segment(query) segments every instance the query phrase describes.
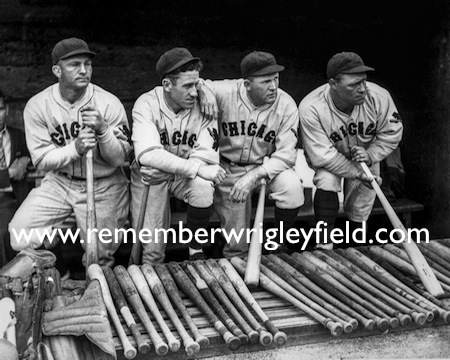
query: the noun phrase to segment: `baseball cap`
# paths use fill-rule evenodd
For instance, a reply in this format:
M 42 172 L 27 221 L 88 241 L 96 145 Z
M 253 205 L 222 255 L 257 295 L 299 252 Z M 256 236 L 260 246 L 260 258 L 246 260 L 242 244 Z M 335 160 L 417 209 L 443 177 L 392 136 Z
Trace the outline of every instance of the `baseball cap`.
M 327 78 L 333 78 L 337 75 L 343 73 L 343 74 L 360 73 L 368 71 L 374 71 L 375 69 L 371 67 L 366 66 L 360 56 L 353 52 L 341 52 L 334 55 L 329 61 L 327 65 Z
M 240 65 L 242 75 L 245 79 L 250 76 L 259 76 L 266 75 L 282 71 L 284 70 L 284 66 L 277 64 L 275 57 L 271 54 L 267 52 L 257 51 L 253 51 L 247 55 L 243 58 Z
M 59 60 L 66 59 L 73 56 L 82 54 L 86 54 L 94 57 L 96 54 L 90 50 L 88 44 L 84 40 L 77 38 L 73 37 L 71 38 L 63 39 L 57 43 L 54 47 L 52 51 L 52 56 L 53 64 L 56 64 Z
M 171 72 L 192 61 L 200 60 L 200 57 L 194 57 L 188 49 L 181 47 L 175 47 L 165 52 L 159 59 L 156 65 L 156 71 L 161 80 L 163 79 L 165 75 Z

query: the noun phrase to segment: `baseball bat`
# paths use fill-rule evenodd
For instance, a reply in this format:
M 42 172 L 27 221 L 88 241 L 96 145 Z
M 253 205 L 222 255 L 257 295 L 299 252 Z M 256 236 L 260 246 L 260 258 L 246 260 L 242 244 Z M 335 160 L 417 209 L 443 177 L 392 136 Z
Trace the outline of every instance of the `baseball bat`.
M 181 266 L 184 270 L 187 275 L 188 275 L 210 307 L 214 309 L 217 314 L 222 321 L 235 336 L 240 340 L 241 344 L 248 344 L 248 337 L 243 332 L 235 323 L 233 320 L 226 312 L 215 297 L 204 280 L 200 276 L 192 264 L 182 263 Z
M 124 295 L 118 282 L 112 269 L 108 267 L 104 267 L 103 272 L 105 277 L 112 296 L 113 301 L 116 307 L 122 315 L 127 325 L 134 337 L 140 354 L 147 354 L 150 350 L 150 346 L 143 338 L 132 315 L 127 303 Z
M 329 313 L 323 313 L 324 316 L 328 316 L 334 321 L 343 324 L 345 333 L 348 333 L 356 329 L 358 325 L 358 321 L 354 318 L 352 318 L 324 300 L 305 287 L 299 282 L 287 271 L 282 267 L 271 261 L 269 257 L 262 257 L 262 265 L 263 265 L 277 275 L 302 294 L 307 299 L 319 305 L 320 308 L 327 311 Z M 322 310 L 317 311 L 321 312 Z
M 343 330 L 342 319 L 338 319 L 338 322 L 333 321 L 331 313 L 323 309 L 316 303 L 309 299 L 265 266 L 261 265 L 260 285 L 264 289 L 287 301 L 304 312 L 311 317 L 320 323 L 329 330 L 333 336 L 338 336 L 342 334 Z M 231 262 L 240 273 L 245 268 L 245 261 L 237 257 L 231 259 Z M 349 332 L 353 329 L 349 323 L 350 328 Z
M 196 305 L 207 317 L 211 323 L 223 338 L 227 346 L 231 350 L 236 350 L 240 347 L 241 343 L 239 339 L 231 333 L 206 302 L 191 280 L 178 263 L 170 262 L 167 266 L 177 284 L 181 289 Z
M 259 278 L 263 238 L 263 226 L 266 186 L 266 182 L 264 178 L 261 181 L 261 185 L 258 200 L 252 232 L 248 255 L 248 260 L 244 280 L 247 286 L 251 288 L 257 287 L 259 282 Z
M 306 288 L 310 290 L 331 304 L 355 319 L 367 330 L 372 331 L 376 328 L 376 324 L 374 320 L 368 317 L 363 316 L 362 314 L 356 311 L 346 302 L 341 300 L 337 297 L 326 291 L 328 284 L 317 276 L 315 278 L 313 273 L 311 279 L 307 277 L 308 271 L 298 264 L 293 258 L 286 254 L 278 254 L 276 255 L 272 254 L 268 256 L 273 262 L 291 274 Z
M 414 303 L 420 306 L 426 311 L 427 321 L 432 321 L 435 315 L 434 309 L 425 302 L 409 293 L 410 289 L 400 281 L 391 275 L 376 262 L 372 260 L 361 252 L 353 248 L 348 248 L 343 255 L 350 260 L 355 262 L 359 266 L 371 274 L 390 288 Z M 361 249 L 362 252 L 364 249 Z
M 130 276 L 122 264 L 114 268 L 114 272 L 122 290 L 128 302 L 131 306 L 146 329 L 158 355 L 165 355 L 168 351 L 168 345 L 164 342 L 159 334 L 156 330 L 147 312 L 135 286 Z
M 441 306 L 422 294 L 423 292 L 414 284 L 397 270 L 388 262 L 384 258 L 377 255 L 369 250 L 361 249 L 364 253 L 363 257 L 365 263 L 371 262 L 380 263 L 382 267 L 378 266 L 378 275 L 383 279 L 389 282 L 394 290 L 413 302 L 419 305 L 424 309 L 426 309 L 427 319 L 428 321 L 432 321 L 435 315 L 439 315 L 447 324 L 450 320 L 450 314 L 446 307 Z M 359 255 L 356 253 L 355 257 Z
M 192 339 L 192 338 L 187 332 L 177 315 L 170 301 L 162 283 L 153 267 L 148 264 L 144 264 L 140 270 L 143 277 L 140 281 L 144 280 L 150 287 L 151 291 L 162 306 L 178 332 L 182 340 L 185 347 L 185 350 L 188 356 L 193 356 L 200 351 L 200 345 Z M 132 268 L 138 268 L 134 265 L 127 268 L 131 275 Z M 140 276 L 138 275 L 133 281 L 136 281 Z M 144 287 L 143 285 L 139 287 Z
M 371 184 L 377 195 L 394 228 L 402 231 L 405 236 L 409 237 L 402 242 L 403 247 L 407 253 L 422 283 L 425 287 L 434 297 L 444 296 L 444 290 L 424 257 L 420 251 L 416 243 L 412 242 L 412 240 L 405 228 L 376 181 L 366 163 L 362 162 L 360 164 L 366 175 L 372 178 Z
M 95 202 L 93 168 L 93 150 L 90 148 L 86 154 L 86 184 L 87 204 L 86 225 L 87 229 L 86 250 L 86 276 L 87 274 L 87 270 L 91 264 L 96 264 L 99 262 L 98 243 L 97 231 L 89 231 L 97 228 L 97 224 L 96 217 Z
M 137 265 L 130 265 L 128 269 L 128 273 L 136 288 L 142 300 L 153 315 L 166 339 L 169 347 L 170 351 L 174 352 L 178 351 L 181 345 L 180 341 L 173 335 L 164 319 L 161 314 L 153 296 L 147 283 L 141 271 Z M 127 271 L 123 268 L 119 267 L 117 271 L 122 273 Z
M 276 327 L 263 310 L 259 305 L 253 296 L 243 280 L 240 275 L 233 266 L 228 259 L 223 258 L 218 260 L 218 262 L 233 285 L 235 289 L 240 295 L 243 299 L 257 315 L 263 323 L 267 330 L 273 335 L 273 339 L 275 343 L 280 346 L 284 344 L 287 339 L 287 335 Z
M 149 194 L 150 185 L 145 183 L 144 187 L 141 202 L 139 214 L 136 227 L 136 234 L 139 235 L 140 231 L 143 229 L 143 225 L 145 216 Z M 135 243 L 133 243 L 128 264 L 129 266 L 135 264 L 137 265 L 141 263 L 142 244 L 138 235 Z
M 193 264 L 203 280 L 204 280 L 215 296 L 223 306 L 233 317 L 237 323 L 245 333 L 250 341 L 250 342 L 254 343 L 258 340 L 259 336 L 257 331 L 251 328 L 247 322 L 235 307 L 222 289 L 218 282 L 215 278 L 210 272 L 205 263 L 201 261 L 198 261 Z
M 126 335 L 119 318 L 113 303 L 112 297 L 102 270 L 98 264 L 91 264 L 88 269 L 88 275 L 91 280 L 96 279 L 99 281 L 105 306 L 112 321 L 116 330 L 123 348 L 125 357 L 128 359 L 133 359 L 137 355 L 137 351 L 131 344 Z
M 429 248 L 428 244 L 419 243 L 418 245 L 425 257 L 426 257 L 432 260 L 436 263 L 448 270 L 450 271 L 450 262 L 443 257 L 440 256 L 439 252 L 437 252 L 430 247 Z
M 444 290 L 448 292 L 450 289 L 450 283 L 449 272 L 444 268 L 440 267 L 440 265 L 435 263 L 432 260 L 428 262 L 433 271 L 440 282 Z M 405 251 L 399 248 L 392 244 L 386 244 L 383 248 L 388 251 L 409 263 L 410 264 L 411 262 Z
M 426 242 L 426 246 L 443 258 L 448 262 L 450 262 L 450 248 L 442 243 L 437 241 L 431 241 L 427 243 Z
M 208 338 L 200 333 L 198 328 L 189 314 L 185 305 L 182 299 L 179 294 L 179 291 L 169 271 L 165 265 L 159 264 L 161 265 L 155 265 L 154 268 L 166 291 L 171 301 L 175 306 L 181 314 L 183 318 L 187 324 L 194 337 L 195 341 L 199 344 L 201 349 L 204 349 L 208 347 L 210 343 Z
M 376 254 L 384 254 L 381 256 L 397 268 L 404 272 L 417 277 L 417 272 L 414 267 L 411 263 L 403 259 L 397 255 L 383 248 L 371 246 L 369 249 L 372 252 Z M 439 274 L 432 269 L 431 270 L 441 281 L 441 286 L 445 289 L 450 290 L 450 286 L 442 282 L 441 274 Z
M 305 269 L 308 270 L 307 275 L 311 280 L 316 281 L 320 278 L 320 282 L 326 291 L 330 292 L 341 300 L 347 303 L 347 304 L 366 317 L 373 319 L 376 323 L 378 329 L 383 332 L 389 328 L 389 320 L 378 315 L 371 310 L 375 307 L 370 305 L 356 294 L 323 270 L 311 262 L 302 255 L 298 253 L 293 253 L 292 258 Z
M 333 251 L 326 251 L 325 253 L 338 262 L 360 277 L 369 284 L 370 284 L 380 291 L 383 295 L 380 294 L 379 297 L 404 313 L 410 315 L 414 323 L 423 326 L 426 321 L 426 316 L 422 311 L 423 309 L 414 304 L 391 289 L 357 266 L 342 256 Z
M 215 259 L 208 259 L 205 263 L 224 291 L 233 303 L 237 309 L 239 309 L 250 325 L 254 329 L 259 333 L 259 341 L 261 345 L 266 346 L 270 345 L 273 340 L 273 335 L 269 332 L 262 326 L 260 324 L 249 310 L 238 294 L 230 280 L 227 276 L 223 270 L 218 264 Z
M 397 318 L 401 326 L 407 326 L 411 324 L 412 320 L 411 316 L 402 312 L 396 308 L 390 306 L 392 303 L 389 297 L 374 286 L 369 283 L 341 263 L 330 257 L 325 252 L 319 251 L 314 251 L 313 253 L 319 260 L 323 261 L 330 266 L 341 276 L 355 284 L 355 291 L 361 295 L 361 297 L 366 298 L 387 314 Z

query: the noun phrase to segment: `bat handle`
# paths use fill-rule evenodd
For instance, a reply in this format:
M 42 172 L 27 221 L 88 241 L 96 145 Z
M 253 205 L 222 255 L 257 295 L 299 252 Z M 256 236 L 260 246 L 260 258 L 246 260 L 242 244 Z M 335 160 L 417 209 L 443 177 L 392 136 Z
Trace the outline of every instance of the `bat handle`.
M 99 261 L 99 257 L 97 240 L 95 231 L 89 231 L 97 227 L 95 204 L 94 186 L 93 161 L 93 150 L 90 148 L 86 154 L 86 178 L 87 208 L 86 224 L 88 235 L 87 233 L 86 254 L 86 278 L 88 278 L 87 274 L 87 270 L 91 264 L 97 264 Z
M 145 184 L 143 191 L 139 215 L 137 223 L 137 228 L 136 230 L 138 233 L 142 230 L 144 222 L 148 198 L 149 194 L 150 186 L 149 184 Z M 139 236 L 137 236 L 136 242 L 133 244 L 130 256 L 128 265 L 139 264 L 141 263 L 141 259 L 142 245 L 139 239 Z

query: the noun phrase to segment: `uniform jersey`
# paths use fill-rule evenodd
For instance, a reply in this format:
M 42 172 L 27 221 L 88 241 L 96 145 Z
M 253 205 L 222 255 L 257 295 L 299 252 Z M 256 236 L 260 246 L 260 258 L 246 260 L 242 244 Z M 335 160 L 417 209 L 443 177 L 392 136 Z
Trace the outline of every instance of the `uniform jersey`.
M 125 109 L 117 97 L 94 84 L 89 84 L 84 95 L 74 103 L 70 103 L 61 96 L 58 82 L 37 94 L 28 101 L 24 110 L 24 119 L 26 139 L 33 163 L 40 170 L 57 170 L 74 176 L 86 178 L 85 157 L 80 156 L 75 147 L 75 143 L 82 125 L 81 109 L 87 105 L 96 106 L 108 125 L 108 129 L 103 135 L 97 135 L 98 145 L 93 149 L 94 169 L 94 178 L 105 177 L 111 174 L 128 159 L 131 150 L 130 133 Z
M 293 167 L 296 163 L 298 136 L 298 110 L 294 100 L 285 91 L 278 89 L 277 98 L 274 103 L 256 107 L 248 98 L 243 79 L 236 80 L 206 81 L 206 85 L 212 89 L 216 96 L 219 107 L 219 145 L 221 155 L 234 162 L 261 165 L 265 156 L 271 157 L 263 166 L 267 172 L 270 180 L 277 175 L 283 171 Z
M 219 164 L 217 122 L 208 120 L 201 114 L 197 101 L 192 109 L 182 109 L 176 114 L 168 107 L 164 98 L 164 89 L 159 86 L 141 96 L 137 100 L 132 110 L 133 124 L 132 138 L 134 145 L 136 159 L 138 164 L 148 166 L 183 177 L 194 178 L 201 164 Z
M 359 168 L 350 161 L 351 157 L 350 150 L 353 146 L 361 146 L 366 149 L 372 163 L 378 163 L 391 153 L 398 145 L 402 137 L 403 127 L 401 118 L 391 96 L 388 91 L 373 83 L 367 82 L 367 94 L 363 104 L 355 106 L 352 113 L 348 115 L 337 109 L 330 95 L 330 84 L 325 84 L 312 91 L 301 101 L 299 108 L 302 142 L 308 162 L 314 169 L 323 168 L 337 175 L 348 178 L 354 178 Z

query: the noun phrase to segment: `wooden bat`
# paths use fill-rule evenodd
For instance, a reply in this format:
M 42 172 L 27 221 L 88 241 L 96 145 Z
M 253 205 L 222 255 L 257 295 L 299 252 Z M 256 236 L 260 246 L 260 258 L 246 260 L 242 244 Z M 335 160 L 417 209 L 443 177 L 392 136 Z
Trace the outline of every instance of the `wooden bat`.
M 258 332 L 250 327 L 250 326 L 240 313 L 235 307 L 222 289 L 218 282 L 208 269 L 204 262 L 198 261 L 193 263 L 196 269 L 201 277 L 206 283 L 216 297 L 219 301 L 224 307 L 233 317 L 245 333 L 250 341 L 250 342 L 254 343 L 258 341 L 259 336 Z
M 143 228 L 143 226 L 145 215 L 149 194 L 150 184 L 145 184 L 144 186 L 139 214 L 136 227 L 136 233 L 138 236 L 140 232 Z M 141 259 L 142 245 L 138 237 L 137 236 L 135 244 L 133 243 L 131 251 L 128 265 L 136 264 L 137 265 L 141 263 Z
M 443 243 L 435 241 L 431 241 L 423 245 L 430 249 L 436 253 L 442 258 L 443 258 L 448 262 L 450 262 L 450 249 L 449 247 L 444 245 Z
M 177 315 L 169 299 L 162 283 L 153 267 L 148 264 L 144 264 L 140 270 L 142 273 L 142 280 L 140 280 L 140 276 L 133 276 L 132 272 L 132 268 L 137 269 L 136 274 L 139 269 L 134 264 L 127 269 L 135 282 L 144 280 L 150 287 L 151 291 L 164 309 L 178 332 L 184 344 L 187 355 L 191 357 L 198 353 L 200 350 L 200 345 L 192 339 L 192 338 L 187 332 Z M 138 289 L 145 286 L 138 286 L 136 283 Z
M 360 164 L 366 175 L 372 178 L 371 184 L 379 199 L 394 228 L 401 230 L 407 239 L 401 243 L 407 253 L 422 283 L 428 291 L 430 293 L 435 297 L 444 296 L 444 290 L 424 257 L 417 246 L 408 235 L 408 233 L 376 181 L 366 163 L 362 162 Z
M 333 289 L 329 292 L 326 291 L 328 284 L 318 276 L 303 267 L 295 260 L 290 256 L 286 254 L 281 254 L 273 255 L 273 254 L 268 257 L 281 267 L 295 276 L 295 279 L 299 281 L 302 285 L 309 289 L 319 296 L 323 298 L 330 303 L 356 319 L 362 324 L 365 329 L 372 331 L 376 328 L 376 323 L 372 318 L 367 317 L 356 311 L 351 307 L 352 303 L 350 299 L 348 301 L 342 301 L 340 297 L 345 297 L 343 294 Z M 331 294 L 339 294 L 339 296 L 334 296 Z
M 392 276 L 377 263 L 361 252 L 355 249 L 350 248 L 345 250 L 345 257 L 351 261 L 355 262 L 357 266 L 360 266 L 364 270 L 368 272 L 381 282 L 409 300 L 424 309 L 427 316 L 427 321 L 432 321 L 435 315 L 434 308 L 427 303 L 417 298 L 408 292 L 411 290 L 399 280 Z M 362 247 L 360 251 L 363 251 Z
M 432 259 L 432 260 L 440 265 L 450 271 L 450 262 L 440 255 L 440 251 L 439 253 L 437 249 L 434 249 L 426 244 L 419 243 L 418 245 L 422 252 L 427 258 Z
M 137 265 L 128 266 L 128 273 L 134 284 L 141 298 L 153 315 L 153 316 L 159 325 L 167 341 L 169 348 L 172 352 L 178 351 L 181 345 L 180 341 L 176 338 L 170 330 L 166 322 L 163 318 L 147 283 L 141 271 Z M 120 267 L 117 271 L 122 273 L 127 271 L 125 268 Z
M 221 267 L 217 264 L 216 260 L 212 259 L 208 259 L 205 263 L 224 291 L 235 306 L 243 315 L 247 320 L 251 327 L 256 330 L 259 334 L 259 343 L 264 346 L 267 346 L 271 344 L 273 340 L 273 335 L 269 332 L 260 324 L 249 310 L 236 291 L 231 282 Z
M 148 333 L 158 355 L 166 355 L 169 349 L 168 345 L 164 342 L 159 334 L 156 330 L 147 312 L 135 286 L 130 276 L 123 265 L 119 265 L 114 268 L 114 272 L 125 296 L 131 306 L 143 324 Z
M 112 321 L 116 330 L 123 348 L 125 357 L 128 359 L 133 359 L 137 355 L 137 351 L 131 344 L 126 335 L 119 318 L 113 303 L 112 297 L 102 270 L 98 264 L 91 264 L 88 269 L 88 275 L 91 280 L 96 279 L 98 280 L 101 286 L 102 294 L 105 306 Z
M 401 326 L 407 326 L 411 324 L 412 320 L 411 316 L 402 312 L 396 307 L 391 307 L 392 302 L 390 297 L 352 271 L 341 263 L 330 257 L 325 252 L 319 251 L 314 251 L 314 256 L 323 261 L 337 271 L 337 273 L 344 277 L 356 285 L 355 289 L 362 297 L 369 298 L 368 300 L 372 302 L 390 316 L 394 316 L 398 319 Z
M 155 265 L 154 268 L 164 286 L 165 289 L 171 301 L 181 314 L 183 318 L 187 324 L 194 337 L 195 341 L 199 344 L 201 349 L 204 349 L 208 347 L 210 343 L 208 338 L 200 333 L 198 328 L 189 314 L 185 305 L 182 299 L 179 294 L 179 291 L 169 271 L 165 265 Z
M 104 267 L 103 271 L 115 305 L 118 310 L 122 315 L 127 325 L 134 337 L 140 354 L 147 354 L 150 350 L 150 345 L 143 339 L 142 335 L 138 329 L 135 320 L 132 315 L 127 303 L 124 295 L 118 282 L 112 269 L 108 267 Z
M 376 324 L 378 329 L 382 332 L 386 331 L 389 327 L 389 323 L 388 319 L 379 316 L 371 310 L 366 307 L 366 301 L 343 285 L 329 274 L 322 270 L 312 263 L 302 255 L 298 253 L 293 253 L 292 257 L 303 269 L 307 270 L 306 275 L 312 280 L 319 284 L 327 291 L 331 293 L 339 299 L 343 301 L 365 317 L 373 319 Z
M 266 190 L 266 180 L 263 178 L 260 183 L 261 185 L 258 200 L 255 216 L 251 238 L 248 255 L 247 266 L 244 279 L 245 282 L 248 287 L 253 288 L 258 286 L 259 280 L 260 267 L 262 250 L 263 236 L 263 227 L 264 213 Z M 269 158 L 265 157 L 263 163 Z
M 232 334 L 205 301 L 196 287 L 178 263 L 170 262 L 167 266 L 177 284 L 181 289 L 196 305 L 207 317 L 211 323 L 223 338 L 230 350 L 237 350 L 241 344 L 240 340 Z
M 214 295 L 204 280 L 200 276 L 193 266 L 192 264 L 182 263 L 181 266 L 184 270 L 187 275 L 191 278 L 191 280 L 195 285 L 200 293 L 212 309 L 217 313 L 219 317 L 222 321 L 233 334 L 240 340 L 241 344 L 248 344 L 248 338 L 246 334 L 237 326 L 232 318 L 228 315 Z
M 304 286 L 299 282 L 287 271 L 282 267 L 273 262 L 267 257 L 262 257 L 262 265 L 263 265 L 277 275 L 295 289 L 308 299 L 319 305 L 322 309 L 327 311 L 329 313 L 321 313 L 325 316 L 330 317 L 333 321 L 342 323 L 344 326 L 344 332 L 348 333 L 356 329 L 358 325 L 358 321 L 356 320 L 322 299 Z
M 342 256 L 336 253 L 336 251 L 326 251 L 325 253 L 344 266 L 368 283 L 380 291 L 383 295 L 380 294 L 379 297 L 405 314 L 409 314 L 414 322 L 415 323 L 421 326 L 425 324 L 426 320 L 426 316 L 422 311 L 423 309 L 417 306 L 388 287 L 354 264 Z
M 450 320 L 449 317 L 450 313 L 440 306 L 437 305 L 421 294 L 422 291 L 417 291 L 415 284 L 413 287 L 409 286 L 410 281 L 400 281 L 401 277 L 393 276 L 390 272 L 385 269 L 385 267 L 393 268 L 381 255 L 381 257 L 367 249 L 361 249 L 361 252 L 350 251 L 348 255 L 350 259 L 354 259 L 362 266 L 369 266 L 375 269 L 374 275 L 381 281 L 385 281 L 387 286 L 391 287 L 395 291 L 402 295 L 412 302 L 423 308 L 429 322 L 433 320 L 434 316 L 439 315 L 446 323 Z M 377 263 L 383 264 L 383 268 Z M 364 255 L 360 253 L 364 251 Z
M 276 345 L 280 346 L 284 344 L 287 339 L 287 335 L 283 332 L 277 329 L 277 328 L 262 309 L 257 302 L 253 296 L 243 280 L 239 274 L 233 266 L 228 259 L 223 258 L 217 261 L 232 283 L 236 291 L 240 294 L 241 298 L 245 301 L 261 320 L 266 328 L 273 335 L 273 339 Z
M 99 262 L 98 243 L 98 237 L 96 231 L 89 231 L 93 229 L 96 229 L 97 225 L 95 205 L 94 183 L 93 170 L 93 150 L 90 148 L 86 154 L 86 183 L 87 203 L 86 226 L 87 230 L 86 249 L 86 272 L 91 264 L 96 264 Z
M 261 266 L 260 282 L 260 286 L 264 289 L 287 301 L 307 314 L 327 328 L 333 336 L 338 336 L 342 334 L 343 330 L 342 324 L 334 322 L 331 318 L 328 318 L 322 315 L 315 310 L 308 306 L 290 293 L 282 288 L 279 284 L 283 283 L 283 286 L 289 287 L 290 286 L 279 277 L 264 266 Z M 238 257 L 233 257 L 230 261 L 232 264 L 240 274 L 244 274 L 246 264 L 244 260 Z M 289 289 L 298 296 L 302 295 L 297 291 L 291 287 Z M 312 305 L 312 301 L 308 301 L 308 305 Z M 315 309 L 320 307 L 316 304 Z

